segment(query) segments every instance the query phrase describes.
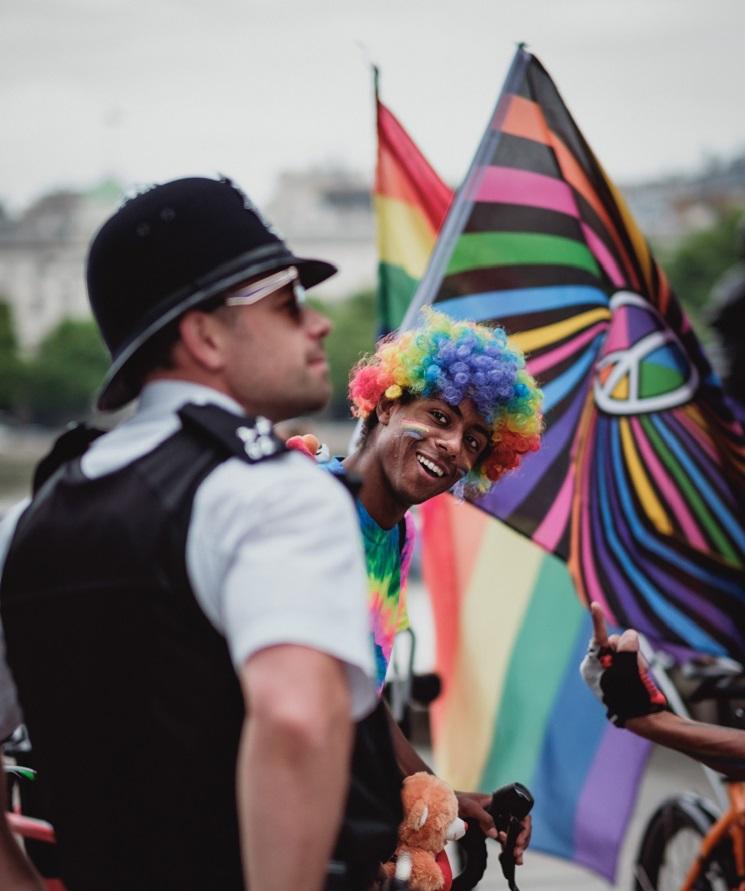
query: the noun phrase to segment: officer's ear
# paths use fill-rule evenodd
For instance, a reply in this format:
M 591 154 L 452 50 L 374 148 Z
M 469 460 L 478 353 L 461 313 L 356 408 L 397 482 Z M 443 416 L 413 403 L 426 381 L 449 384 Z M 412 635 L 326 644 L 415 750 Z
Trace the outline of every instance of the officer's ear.
M 184 314 L 179 323 L 180 341 L 179 345 L 186 358 L 207 370 L 213 372 L 221 371 L 225 364 L 226 327 L 224 322 L 220 319 L 218 313 L 208 313 L 198 310 L 192 310 Z

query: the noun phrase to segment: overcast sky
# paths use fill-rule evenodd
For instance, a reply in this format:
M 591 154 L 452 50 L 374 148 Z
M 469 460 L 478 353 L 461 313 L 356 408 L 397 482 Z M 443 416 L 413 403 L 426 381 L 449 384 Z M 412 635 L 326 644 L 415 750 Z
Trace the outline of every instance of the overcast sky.
M 133 185 L 185 175 L 224 172 L 236 179 L 259 202 L 267 201 L 279 170 L 337 162 L 370 175 L 375 151 L 368 57 L 381 65 L 383 96 L 443 176 L 455 185 L 462 178 L 486 123 L 518 40 L 525 40 L 552 75 L 581 128 L 612 177 L 623 182 L 693 167 L 710 155 L 730 156 L 745 147 L 745 2 L 739 0 L 311 0 L 0 0 L 0 200 L 17 209 L 52 186 L 85 187 L 108 174 Z

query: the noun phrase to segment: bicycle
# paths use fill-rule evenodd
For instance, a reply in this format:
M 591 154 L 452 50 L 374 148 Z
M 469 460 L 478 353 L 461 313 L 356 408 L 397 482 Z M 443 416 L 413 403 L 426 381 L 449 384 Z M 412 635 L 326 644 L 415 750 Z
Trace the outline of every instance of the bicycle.
M 689 793 L 680 794 L 664 801 L 653 814 L 645 828 L 635 864 L 634 891 L 745 891 L 745 777 L 738 779 L 722 779 L 726 786 L 729 804 L 724 812 L 705 798 Z M 706 667 L 694 666 L 688 668 L 688 677 L 701 682 L 688 702 L 715 701 L 718 714 L 717 723 L 741 728 L 745 726 L 745 710 L 736 703 L 745 699 L 745 676 L 742 665 L 715 663 Z

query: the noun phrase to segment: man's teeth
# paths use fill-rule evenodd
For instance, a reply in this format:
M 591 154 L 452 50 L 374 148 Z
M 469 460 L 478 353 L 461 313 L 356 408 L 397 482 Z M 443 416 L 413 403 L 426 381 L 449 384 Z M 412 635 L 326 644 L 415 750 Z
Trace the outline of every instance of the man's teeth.
M 417 453 L 416 457 L 419 463 L 426 468 L 435 474 L 436 476 L 441 477 L 444 475 L 444 471 L 437 465 L 433 462 L 421 455 Z

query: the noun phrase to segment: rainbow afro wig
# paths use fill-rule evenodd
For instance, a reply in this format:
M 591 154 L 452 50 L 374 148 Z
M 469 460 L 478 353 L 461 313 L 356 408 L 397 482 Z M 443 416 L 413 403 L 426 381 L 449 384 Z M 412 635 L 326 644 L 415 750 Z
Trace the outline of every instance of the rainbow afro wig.
M 523 454 L 538 450 L 542 425 L 541 405 L 542 394 L 533 378 L 526 372 L 524 354 L 509 345 L 507 336 L 502 328 L 493 328 L 466 321 L 459 321 L 425 307 L 423 324 L 415 329 L 389 336 L 379 341 L 374 355 L 363 357 L 350 374 L 349 395 L 355 417 L 365 420 L 373 413 L 382 396 L 394 400 L 408 394 L 414 397 L 439 398 L 454 406 L 469 397 L 491 431 L 491 448 L 458 486 L 459 494 L 482 495 L 506 472 L 519 466 Z

